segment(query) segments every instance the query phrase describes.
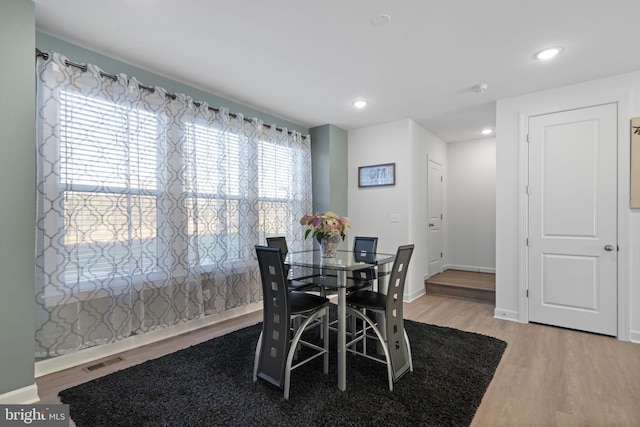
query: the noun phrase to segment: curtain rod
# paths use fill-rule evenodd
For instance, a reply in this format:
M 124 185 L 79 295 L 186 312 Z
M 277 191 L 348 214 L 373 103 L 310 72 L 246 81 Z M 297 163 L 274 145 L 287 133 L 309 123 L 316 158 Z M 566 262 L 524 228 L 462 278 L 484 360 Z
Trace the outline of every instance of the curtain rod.
M 65 60 L 65 66 L 72 66 L 86 72 L 88 68 L 86 65 Z M 35 53 L 36 57 L 43 57 L 46 61 L 49 57 L 49 53 L 40 50 L 36 47 Z M 100 71 L 100 76 L 115 81 L 118 79 L 117 75 L 110 74 Z M 146 90 L 154 94 L 155 89 L 154 87 L 145 85 L 138 83 L 139 88 Z M 167 93 L 167 96 L 174 100 L 178 97 L 172 93 Z M 219 108 L 208 106 L 208 109 L 215 112 L 219 112 Z M 263 123 L 263 127 L 272 128 L 272 124 Z M 284 129 L 275 126 L 275 131 L 284 132 Z M 233 113 L 229 113 L 230 117 L 237 118 L 237 114 Z M 201 102 L 194 101 L 194 105 L 200 107 Z M 251 123 L 252 119 L 248 118 L 244 118 L 244 121 Z M 291 131 L 286 131 L 290 136 L 293 132 Z M 303 135 L 303 139 L 309 136 L 307 135 Z

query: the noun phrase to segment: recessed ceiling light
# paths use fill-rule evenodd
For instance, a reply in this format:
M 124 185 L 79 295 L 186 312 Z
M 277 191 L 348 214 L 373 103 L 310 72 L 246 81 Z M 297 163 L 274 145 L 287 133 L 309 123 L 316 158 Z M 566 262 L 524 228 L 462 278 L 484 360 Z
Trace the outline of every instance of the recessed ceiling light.
M 556 56 L 561 53 L 563 49 L 560 47 L 552 47 L 554 48 L 549 48 L 541 51 L 535 54 L 533 58 L 540 60 L 547 60 L 552 58 Z
M 360 100 L 356 100 L 358 101 L 354 101 L 352 105 L 356 108 L 358 109 L 362 109 L 366 107 L 368 103 L 366 102 L 368 101 Z
M 387 14 L 379 14 L 375 16 L 374 16 L 371 21 L 374 26 L 381 26 L 389 24 L 391 20 L 391 16 Z
M 493 133 L 493 129 L 487 128 L 485 129 L 484 129 L 480 132 L 484 135 L 489 135 Z

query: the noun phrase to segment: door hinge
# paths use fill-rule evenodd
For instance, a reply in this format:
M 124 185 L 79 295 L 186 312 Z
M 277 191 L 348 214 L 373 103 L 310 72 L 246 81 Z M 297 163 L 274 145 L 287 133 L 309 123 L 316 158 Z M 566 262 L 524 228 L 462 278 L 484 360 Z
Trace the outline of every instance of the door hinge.
M 443 258 L 443 254 L 441 251 L 440 256 L 442 258 Z
M 529 245 L 529 238 L 526 238 L 526 243 L 525 241 L 527 248 Z
M 527 288 L 526 293 L 526 298 L 529 298 L 529 291 Z
M 527 134 L 526 137 L 526 142 L 529 143 L 529 134 Z
M 441 176 L 441 182 L 443 182 L 443 176 Z
M 527 195 L 530 195 L 530 188 L 528 184 L 525 188 L 525 191 Z

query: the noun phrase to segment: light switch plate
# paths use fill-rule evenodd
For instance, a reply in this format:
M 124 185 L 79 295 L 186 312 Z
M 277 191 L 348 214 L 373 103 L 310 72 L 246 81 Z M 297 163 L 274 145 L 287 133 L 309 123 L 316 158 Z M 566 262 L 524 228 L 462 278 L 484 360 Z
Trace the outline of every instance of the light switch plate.
M 390 217 L 390 221 L 393 223 L 399 223 L 400 221 L 400 214 L 391 214 Z

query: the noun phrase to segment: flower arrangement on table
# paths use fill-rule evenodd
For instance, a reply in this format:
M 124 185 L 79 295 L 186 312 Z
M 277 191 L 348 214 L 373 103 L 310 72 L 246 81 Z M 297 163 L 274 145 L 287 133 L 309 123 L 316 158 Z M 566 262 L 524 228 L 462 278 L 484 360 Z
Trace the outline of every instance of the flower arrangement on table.
M 305 240 L 310 235 L 316 239 L 320 244 L 324 257 L 330 257 L 335 256 L 335 252 L 340 237 L 344 240 L 346 236 L 345 231 L 352 226 L 348 217 L 341 217 L 330 211 L 325 213 L 321 213 L 315 212 L 311 215 L 304 215 L 299 224 L 307 227 L 305 234 Z
M 305 239 L 310 235 L 315 238 L 320 243 L 324 239 L 339 233 L 343 241 L 346 238 L 345 231 L 352 226 L 348 217 L 341 217 L 330 211 L 325 213 L 321 213 L 315 212 L 311 215 L 304 215 L 300 222 L 301 225 L 308 227 L 305 232 Z

